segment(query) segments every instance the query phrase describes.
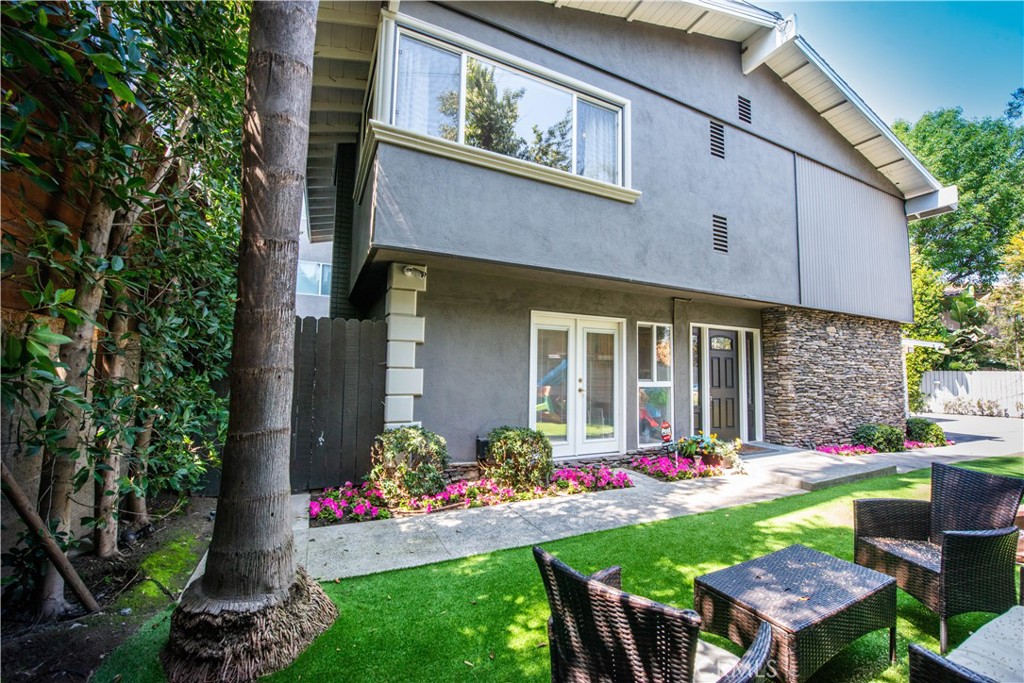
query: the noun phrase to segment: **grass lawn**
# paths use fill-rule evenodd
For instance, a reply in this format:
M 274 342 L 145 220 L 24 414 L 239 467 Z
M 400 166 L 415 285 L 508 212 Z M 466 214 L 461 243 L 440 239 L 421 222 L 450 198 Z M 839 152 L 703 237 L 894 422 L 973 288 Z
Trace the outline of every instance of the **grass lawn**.
M 290 667 L 268 679 L 277 682 L 304 680 L 399 681 L 549 681 L 549 664 L 545 624 L 549 613 L 541 581 L 528 547 L 324 584 L 327 592 L 339 607 L 339 620 Z M 544 545 L 584 574 L 614 564 L 622 565 L 624 589 L 676 606 L 691 607 L 693 578 L 797 543 L 852 560 L 852 499 L 864 497 L 928 498 L 930 471 L 926 470 L 870 480 L 783 499 L 580 536 Z M 880 630 L 862 637 L 819 670 L 814 682 L 907 681 L 907 642 L 917 642 L 937 651 L 938 618 L 900 590 L 898 598 L 898 664 L 888 666 L 888 630 Z M 122 683 L 164 680 L 155 656 L 166 638 L 168 610 L 144 626 L 136 637 L 112 654 L 93 680 L 104 683 L 123 673 Z M 1024 457 L 1005 457 L 974 461 L 968 467 L 1003 475 L 1024 476 Z M 993 616 L 972 614 L 950 620 L 950 641 L 953 647 Z M 739 649 L 722 639 L 708 636 L 709 640 L 739 653 Z

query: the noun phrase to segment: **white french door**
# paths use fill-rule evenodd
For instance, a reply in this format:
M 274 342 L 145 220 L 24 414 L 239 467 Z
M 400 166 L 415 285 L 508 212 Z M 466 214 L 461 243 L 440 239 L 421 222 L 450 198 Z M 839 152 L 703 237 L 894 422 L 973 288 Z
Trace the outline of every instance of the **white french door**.
M 624 451 L 623 350 L 623 320 L 536 312 L 532 314 L 530 394 L 534 407 L 531 413 L 530 426 L 545 433 L 551 441 L 555 457 Z

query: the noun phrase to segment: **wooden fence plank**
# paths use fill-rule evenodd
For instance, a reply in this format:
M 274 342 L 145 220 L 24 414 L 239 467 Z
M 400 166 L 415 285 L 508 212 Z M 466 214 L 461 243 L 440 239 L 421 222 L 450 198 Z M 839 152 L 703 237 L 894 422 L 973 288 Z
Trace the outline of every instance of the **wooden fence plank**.
M 292 491 L 308 491 L 312 452 L 311 447 L 312 417 L 312 389 L 314 382 L 316 358 L 316 318 L 307 317 L 302 320 L 302 331 L 296 343 L 300 355 L 303 359 L 297 383 L 298 389 L 293 398 L 293 403 L 297 416 L 297 426 L 296 453 L 301 462 L 305 463 L 305 474 L 297 481 L 292 481 Z
M 292 490 L 296 492 L 341 485 L 346 481 L 357 481 L 368 473 L 370 468 L 370 451 L 374 438 L 383 428 L 384 396 L 386 372 L 386 322 L 305 318 L 296 322 L 296 340 L 291 449 L 291 468 Z
M 366 320 L 359 323 L 359 378 L 358 387 L 360 408 L 367 404 L 367 399 L 372 395 L 373 361 L 373 321 Z M 375 435 L 373 426 L 368 419 L 363 418 L 358 420 L 357 429 L 357 442 L 355 455 L 356 470 L 360 472 L 370 472 L 370 453 Z
M 344 364 L 344 394 L 343 413 L 342 450 L 346 457 L 353 462 L 353 470 L 358 472 L 358 468 L 355 464 L 357 448 L 357 427 L 359 423 L 358 407 L 359 403 L 359 320 L 349 320 L 346 324 L 345 332 L 347 353 Z
M 290 481 L 293 492 L 304 490 L 307 479 L 309 464 L 308 457 L 304 458 L 298 447 L 298 442 L 300 431 L 298 423 L 300 413 L 295 403 L 300 393 L 300 382 L 301 370 L 304 359 L 300 351 L 300 341 L 302 326 L 301 318 L 296 317 L 295 326 L 295 337 L 293 375 L 293 400 L 291 426 L 291 442 Z
M 343 457 L 342 442 L 344 391 L 343 373 L 345 369 L 344 365 L 347 354 L 346 324 L 344 320 L 335 319 L 330 321 L 331 327 L 331 369 L 328 406 L 328 412 L 324 417 L 325 431 L 325 455 L 330 463 L 329 469 L 336 482 L 355 481 L 354 462 Z
M 333 478 L 329 463 L 330 455 L 326 445 L 326 418 L 330 411 L 329 398 L 329 389 L 332 366 L 331 361 L 331 324 L 329 319 L 323 318 L 318 320 L 315 344 L 316 363 L 312 393 L 312 411 L 310 447 L 311 457 L 310 488 L 322 488 L 330 485 Z
M 367 413 L 374 435 L 384 432 L 384 407 L 386 372 L 387 323 L 383 321 L 378 321 L 373 324 L 372 341 L 372 369 L 371 392 L 365 399 L 369 404 Z

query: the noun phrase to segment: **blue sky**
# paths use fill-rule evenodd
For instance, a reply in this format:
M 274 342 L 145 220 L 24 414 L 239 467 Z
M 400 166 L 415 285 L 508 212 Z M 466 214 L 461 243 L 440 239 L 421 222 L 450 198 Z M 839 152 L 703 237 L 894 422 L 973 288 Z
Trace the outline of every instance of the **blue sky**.
M 899 117 L 914 122 L 925 112 L 945 107 L 961 106 L 968 117 L 1001 116 L 1013 90 L 1024 85 L 1024 0 L 1008 2 L 949 2 L 820 0 L 764 2 L 753 0 L 754 4 L 787 16 L 796 13 L 799 32 L 888 125 Z

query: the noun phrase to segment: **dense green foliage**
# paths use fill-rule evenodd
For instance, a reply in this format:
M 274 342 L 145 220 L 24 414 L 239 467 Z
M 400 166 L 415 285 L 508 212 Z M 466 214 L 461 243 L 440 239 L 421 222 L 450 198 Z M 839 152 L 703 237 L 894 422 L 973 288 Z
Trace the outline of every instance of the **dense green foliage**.
M 184 493 L 197 485 L 207 464 L 214 462 L 226 424 L 226 405 L 216 389 L 225 379 L 230 350 L 239 218 L 241 109 L 248 9 L 242 2 L 98 3 L 10 2 L 3 4 L 4 107 L 2 137 L 4 183 L 32 182 L 52 195 L 52 204 L 78 207 L 86 213 L 84 224 L 68 226 L 44 207 L 41 220 L 26 196 L 21 217 L 25 230 L 4 233 L 4 286 L 20 290 L 32 311 L 23 334 L 7 333 L 3 349 L 3 399 L 5 411 L 22 405 L 30 417 L 22 452 L 82 460 L 74 481 L 79 488 L 93 481 L 116 500 L 130 493 L 140 498 L 166 488 Z M 96 352 L 89 354 L 86 392 L 62 378 L 64 348 L 85 320 L 100 332 Z M 89 217 L 113 210 L 108 239 L 90 243 L 84 236 L 97 233 Z M 128 464 L 128 475 L 104 485 L 108 462 Z M 59 419 L 70 403 L 89 419 L 69 424 Z M 86 520 L 100 527 L 116 523 L 116 502 L 113 516 Z M 98 291 L 98 306 L 82 304 L 86 290 Z
M 552 447 L 547 436 L 538 431 L 527 428 L 503 426 L 492 430 L 489 434 L 488 457 L 483 473 L 500 485 L 519 490 L 529 490 L 535 487 L 544 487 L 548 485 L 553 471 Z
M 936 423 L 923 418 L 912 417 L 907 419 L 906 436 L 908 440 L 924 443 L 929 443 L 937 445 L 945 445 L 946 439 L 943 429 Z
M 403 570 L 379 573 L 325 584 L 325 590 L 339 607 L 339 620 L 290 667 L 269 678 L 275 682 L 336 678 L 340 660 L 349 679 L 363 681 L 488 681 L 516 683 L 550 681 L 546 627 L 549 611 L 541 579 L 528 546 Z M 678 607 L 693 608 L 693 578 L 798 543 L 847 560 L 853 560 L 853 499 L 887 497 L 927 499 L 929 470 L 924 470 L 858 482 L 806 494 L 548 542 L 542 545 L 585 574 L 613 565 L 622 565 L 623 589 Z M 880 629 L 854 641 L 816 674 L 816 680 L 838 683 L 907 683 L 907 644 L 913 642 L 938 651 L 938 617 L 913 598 L 899 590 L 897 610 L 897 664 L 888 664 L 888 631 Z M 167 636 L 166 612 L 145 624 L 133 638 L 109 657 L 93 679 L 97 683 L 159 683 L 164 680 L 156 655 Z M 1018 478 L 1024 471 L 1024 459 L 1017 457 L 977 460 L 964 466 Z M 950 619 L 950 643 L 955 646 L 995 615 L 971 614 Z M 704 633 L 700 637 L 738 653 L 739 647 Z
M 869 446 L 880 452 L 901 452 L 905 450 L 904 443 L 904 432 L 896 427 L 888 425 L 875 423 L 869 423 L 859 426 L 854 432 L 852 440 L 854 444 Z
M 369 477 L 370 482 L 379 489 L 388 504 L 396 507 L 412 498 L 438 494 L 445 486 L 444 472 L 450 461 L 444 438 L 422 427 L 407 426 L 385 431 L 377 437 L 371 455 L 372 468 Z
M 990 284 L 996 281 L 1001 271 L 1000 261 L 1011 238 L 1024 230 L 1024 127 L 1014 124 L 1010 110 L 1005 118 L 966 119 L 960 107 L 928 112 L 913 124 L 900 120 L 893 125 L 893 131 L 944 185 L 956 185 L 959 189 L 959 207 L 957 211 L 910 223 L 912 240 L 929 264 L 944 273 L 949 282 Z
M 903 336 L 908 339 L 924 341 L 944 342 L 948 336 L 943 317 L 944 302 L 943 297 L 944 287 L 940 272 L 929 266 L 915 249 L 911 249 L 911 268 L 914 314 L 914 323 L 903 326 Z M 940 367 L 945 354 L 938 350 L 919 347 L 911 350 L 906 356 L 906 377 L 910 409 L 916 412 L 924 408 L 924 401 L 920 386 L 923 373 Z

